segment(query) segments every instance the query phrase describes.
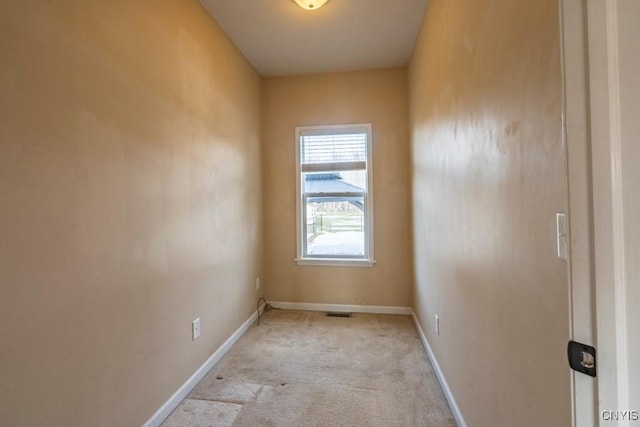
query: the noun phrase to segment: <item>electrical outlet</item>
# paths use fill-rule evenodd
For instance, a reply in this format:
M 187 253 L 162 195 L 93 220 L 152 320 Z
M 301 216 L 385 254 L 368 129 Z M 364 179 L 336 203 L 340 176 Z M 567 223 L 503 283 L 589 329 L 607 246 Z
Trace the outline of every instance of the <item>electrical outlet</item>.
M 255 284 L 256 290 L 259 290 L 260 286 L 260 278 L 258 277 L 256 277 Z
M 436 313 L 435 318 L 435 329 L 436 335 L 440 335 L 440 319 L 438 315 Z
M 193 340 L 197 339 L 200 335 L 200 318 L 196 318 L 192 323 L 192 340 Z

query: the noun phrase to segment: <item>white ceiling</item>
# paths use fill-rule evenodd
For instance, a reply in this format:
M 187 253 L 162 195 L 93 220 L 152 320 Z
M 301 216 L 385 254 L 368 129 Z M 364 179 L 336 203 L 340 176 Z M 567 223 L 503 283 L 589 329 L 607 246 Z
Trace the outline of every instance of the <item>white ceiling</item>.
M 217 22 L 262 76 L 279 76 L 405 66 L 409 61 L 426 6 L 427 0 L 330 0 L 320 9 L 313 11 L 302 10 L 293 0 L 201 0 Z

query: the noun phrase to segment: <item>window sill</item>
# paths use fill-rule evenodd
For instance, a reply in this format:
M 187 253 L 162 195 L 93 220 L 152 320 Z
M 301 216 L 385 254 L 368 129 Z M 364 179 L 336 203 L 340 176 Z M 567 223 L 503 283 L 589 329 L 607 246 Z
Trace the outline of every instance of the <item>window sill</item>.
M 361 259 L 338 259 L 316 258 L 303 258 L 293 260 L 299 265 L 332 266 L 341 266 L 364 267 L 372 267 L 376 262 L 375 260 Z

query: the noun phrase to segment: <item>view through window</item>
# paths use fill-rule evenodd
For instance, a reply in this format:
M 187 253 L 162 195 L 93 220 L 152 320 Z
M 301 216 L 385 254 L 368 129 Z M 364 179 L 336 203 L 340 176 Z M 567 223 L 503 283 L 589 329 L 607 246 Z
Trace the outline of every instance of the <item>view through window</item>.
M 298 141 L 299 205 L 299 258 L 305 259 L 358 260 L 369 260 L 371 256 L 371 230 L 370 161 L 371 125 L 297 128 Z

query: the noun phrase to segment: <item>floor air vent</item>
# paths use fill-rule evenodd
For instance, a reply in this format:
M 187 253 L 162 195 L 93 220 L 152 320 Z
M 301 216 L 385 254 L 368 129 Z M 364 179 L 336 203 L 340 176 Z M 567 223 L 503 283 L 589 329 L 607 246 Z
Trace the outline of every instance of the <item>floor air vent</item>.
M 346 318 L 350 318 L 352 317 L 352 313 L 348 312 L 327 312 L 326 315 L 326 317 L 331 317 Z

